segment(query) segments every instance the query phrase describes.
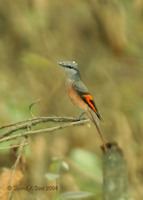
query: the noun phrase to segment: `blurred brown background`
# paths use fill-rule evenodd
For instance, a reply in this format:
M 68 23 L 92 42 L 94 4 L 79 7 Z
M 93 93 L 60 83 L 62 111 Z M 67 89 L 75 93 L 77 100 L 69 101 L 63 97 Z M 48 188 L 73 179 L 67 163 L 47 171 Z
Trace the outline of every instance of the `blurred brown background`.
M 76 1 L 56 0 L 30 0 L 20 1 L 0 0 L 0 81 L 0 117 L 1 125 L 29 118 L 31 117 L 28 110 L 29 105 L 40 97 L 42 101 L 33 108 L 35 116 L 79 116 L 82 112 L 72 105 L 65 92 L 64 86 L 65 76 L 64 70 L 57 65 L 57 61 L 75 60 L 79 65 L 83 79 L 93 96 L 105 122 L 100 127 L 107 142 L 116 141 L 122 149 L 126 160 L 129 183 L 129 199 L 136 199 L 141 200 L 143 196 L 143 155 L 142 135 L 143 125 L 143 69 L 142 64 L 143 42 L 143 0 L 89 0 L 85 1 L 81 0 Z M 46 185 L 47 181 L 44 174 L 55 171 L 51 166 L 56 161 L 52 161 L 52 157 L 57 157 L 69 164 L 69 170 L 61 169 L 60 172 L 59 184 L 60 192 L 75 191 L 80 190 L 93 192 L 97 200 L 102 200 L 102 153 L 100 147 L 101 143 L 94 126 L 91 122 L 91 126 L 73 127 L 58 131 L 49 135 L 41 135 L 30 138 L 30 143 L 25 152 L 26 162 L 26 168 L 22 185 Z M 11 167 L 12 163 L 8 158 L 10 151 L 2 150 L 0 158 L 1 167 Z M 54 199 L 55 192 L 44 192 L 31 193 L 37 198 L 44 199 Z M 55 182 L 50 181 L 48 185 L 55 185 Z M 85 161 L 90 164 L 84 168 Z M 10 144 L 5 142 L 1 147 Z M 20 199 L 17 193 L 15 199 Z M 92 156 L 96 162 L 92 163 Z M 21 195 L 26 195 L 21 192 Z

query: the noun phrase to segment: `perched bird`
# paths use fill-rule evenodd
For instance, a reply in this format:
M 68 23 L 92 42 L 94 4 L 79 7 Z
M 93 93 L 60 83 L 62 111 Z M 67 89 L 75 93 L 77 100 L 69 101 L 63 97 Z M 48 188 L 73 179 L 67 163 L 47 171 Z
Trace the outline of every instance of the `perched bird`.
M 68 77 L 66 83 L 66 89 L 67 93 L 74 105 L 78 106 L 80 108 L 84 111 L 80 117 L 79 119 L 81 119 L 84 114 L 86 113 L 93 122 L 94 123 L 96 127 L 102 142 L 104 147 L 106 153 L 107 152 L 108 154 L 108 150 L 103 138 L 96 121 L 94 117 L 93 112 L 96 114 L 99 119 L 99 120 L 103 121 L 103 120 L 98 110 L 93 98 L 88 91 L 87 87 L 86 87 L 82 81 L 79 69 L 77 63 L 73 61 L 65 61 L 63 62 L 58 62 L 58 64 L 64 68 L 68 75 Z

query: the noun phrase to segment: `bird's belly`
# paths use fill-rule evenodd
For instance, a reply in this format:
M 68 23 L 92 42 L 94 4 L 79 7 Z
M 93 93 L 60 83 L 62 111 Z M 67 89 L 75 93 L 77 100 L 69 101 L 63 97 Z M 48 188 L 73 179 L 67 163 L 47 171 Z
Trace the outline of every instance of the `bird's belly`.
M 68 83 L 67 85 L 66 83 L 66 89 L 67 93 L 74 105 L 78 106 L 80 108 L 85 111 L 89 108 L 88 107 L 87 105 L 81 98 L 77 93 L 74 88 L 73 89 L 72 83 Z

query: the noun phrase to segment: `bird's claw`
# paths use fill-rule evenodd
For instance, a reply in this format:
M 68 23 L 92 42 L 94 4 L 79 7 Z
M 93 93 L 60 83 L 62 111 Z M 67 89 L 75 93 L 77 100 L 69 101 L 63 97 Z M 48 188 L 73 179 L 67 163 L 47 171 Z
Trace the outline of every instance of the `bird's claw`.
M 85 112 L 83 112 L 80 117 L 75 117 L 77 121 L 79 121 L 83 119 L 86 119 L 82 117 L 84 116 Z

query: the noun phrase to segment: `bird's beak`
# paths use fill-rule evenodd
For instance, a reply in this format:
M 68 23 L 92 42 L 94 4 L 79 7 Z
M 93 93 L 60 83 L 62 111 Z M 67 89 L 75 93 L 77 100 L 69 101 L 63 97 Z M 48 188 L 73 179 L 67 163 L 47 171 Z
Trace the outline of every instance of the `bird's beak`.
M 63 67 L 64 67 L 64 63 L 62 62 L 58 62 L 59 65 Z

